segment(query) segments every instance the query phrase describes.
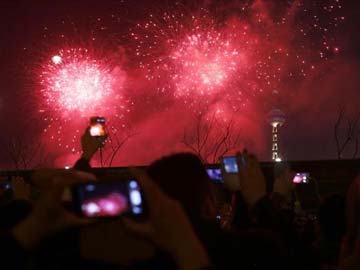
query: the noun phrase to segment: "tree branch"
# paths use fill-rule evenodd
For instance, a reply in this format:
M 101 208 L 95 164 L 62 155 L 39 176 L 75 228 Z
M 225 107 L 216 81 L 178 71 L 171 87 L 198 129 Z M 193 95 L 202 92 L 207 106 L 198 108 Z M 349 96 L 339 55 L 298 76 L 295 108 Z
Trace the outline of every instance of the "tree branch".
M 340 108 L 339 106 L 339 112 L 337 120 L 335 123 L 334 130 L 334 135 L 337 149 L 337 153 L 338 159 L 341 159 L 340 141 L 339 136 L 339 128 L 341 124 L 342 120 L 344 116 L 345 110 L 345 106 L 341 106 Z

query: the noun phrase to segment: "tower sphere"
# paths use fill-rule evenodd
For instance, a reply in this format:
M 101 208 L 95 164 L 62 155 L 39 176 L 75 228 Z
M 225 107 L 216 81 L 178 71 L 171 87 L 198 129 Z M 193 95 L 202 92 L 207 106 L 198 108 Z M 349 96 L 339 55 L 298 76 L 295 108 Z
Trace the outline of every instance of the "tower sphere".
M 284 111 L 283 113 L 280 109 L 273 109 L 268 113 L 267 120 L 270 125 L 275 126 L 282 126 L 285 122 L 286 118 L 285 117 Z

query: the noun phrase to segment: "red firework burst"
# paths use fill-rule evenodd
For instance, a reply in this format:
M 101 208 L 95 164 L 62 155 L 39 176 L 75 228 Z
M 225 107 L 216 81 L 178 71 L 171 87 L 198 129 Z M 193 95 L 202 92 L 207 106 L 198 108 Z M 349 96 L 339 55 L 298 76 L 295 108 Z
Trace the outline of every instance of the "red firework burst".
M 138 24 L 136 29 L 131 32 L 131 36 L 136 42 L 136 55 L 141 59 L 140 63 L 140 67 L 147 70 L 147 79 L 151 80 L 158 79 L 169 82 L 162 88 L 169 89 L 174 88 L 174 92 L 175 96 L 187 97 L 197 95 L 202 96 L 215 94 L 224 89 L 233 78 L 235 74 L 245 66 L 247 56 L 245 52 L 249 42 L 240 41 L 236 34 L 225 32 L 218 29 L 215 22 L 211 19 L 208 13 L 203 10 L 203 14 L 198 16 L 186 16 L 182 13 L 178 14 L 174 14 L 164 13 L 158 22 L 151 14 L 151 19 L 147 22 L 143 24 Z
M 172 61 L 172 67 L 173 71 L 171 77 L 176 89 L 176 95 L 183 96 L 188 96 L 197 93 L 201 95 L 213 94 L 222 89 L 223 89 L 245 62 L 245 57 L 233 43 L 233 39 L 224 37 L 218 32 L 213 30 L 204 32 L 192 33 L 186 36 L 170 54 L 170 58 Z

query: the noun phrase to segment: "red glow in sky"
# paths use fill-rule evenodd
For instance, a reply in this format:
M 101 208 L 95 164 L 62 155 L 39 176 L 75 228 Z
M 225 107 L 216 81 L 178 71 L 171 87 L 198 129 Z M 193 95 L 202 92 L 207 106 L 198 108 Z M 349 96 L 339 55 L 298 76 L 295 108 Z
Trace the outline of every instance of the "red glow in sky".
M 146 79 L 156 82 L 159 91 L 171 93 L 177 98 L 185 99 L 185 102 L 193 105 L 199 103 L 212 104 L 220 99 L 226 101 L 234 113 L 241 110 L 250 102 L 254 102 L 257 98 L 264 99 L 276 92 L 282 96 L 290 95 L 289 84 L 294 82 L 304 80 L 317 72 L 317 66 L 333 57 L 333 51 L 338 51 L 335 38 L 329 34 L 330 30 L 337 29 L 344 17 L 337 17 L 334 10 L 341 10 L 341 5 L 324 6 L 323 11 L 332 18 L 327 25 L 320 23 L 319 15 L 311 15 L 302 1 L 294 1 L 285 8 L 286 12 L 280 13 L 282 17 L 274 19 L 271 14 L 272 5 L 264 1 L 256 0 L 251 6 L 243 6 L 244 16 L 229 16 L 225 19 L 220 19 L 216 16 L 221 15 L 203 8 L 192 13 L 184 9 L 181 5 L 176 9 L 159 13 L 150 14 L 148 18 L 131 29 L 130 36 L 132 40 L 131 46 L 136 55 L 135 59 L 139 65 L 146 73 Z M 297 22 L 299 14 L 310 17 L 303 23 Z M 317 39 L 311 37 L 315 31 Z
M 56 157 L 79 149 L 81 135 L 91 116 L 98 115 L 106 117 L 108 129 L 113 133 L 112 125 L 123 135 L 129 128 L 129 122 L 138 134 L 127 143 L 116 158 L 113 165 L 119 165 L 147 163 L 164 154 L 181 150 L 188 150 L 181 142 L 185 129 L 194 124 L 194 117 L 201 109 L 205 120 L 214 115 L 225 125 L 232 120 L 240 130 L 245 145 L 262 155 L 268 149 L 266 115 L 273 106 L 281 108 L 292 119 L 284 127 L 282 133 L 295 126 L 307 131 L 317 116 L 318 137 L 325 138 L 334 115 L 328 112 L 342 100 L 356 101 L 345 93 L 356 93 L 358 63 L 352 54 L 359 51 L 356 46 L 352 48 L 355 38 L 346 33 L 356 33 L 348 16 L 352 13 L 353 5 L 344 0 L 329 0 L 309 1 L 301 0 L 279 1 L 258 0 L 242 1 L 171 1 L 166 6 L 162 0 L 139 0 L 135 6 L 132 0 L 114 1 L 106 1 L 86 8 L 81 4 L 58 2 L 59 8 L 51 9 L 51 16 L 47 14 L 50 4 L 30 4 L 26 7 L 32 15 L 41 10 L 43 15 L 24 17 L 19 12 L 16 24 L 18 28 L 16 38 L 23 41 L 18 43 L 17 50 L 12 50 L 10 42 L 4 42 L 14 54 L 8 57 L 7 63 L 13 63 L 16 55 L 26 60 L 27 76 L 22 77 L 24 87 L 14 84 L 13 89 L 21 89 L 26 97 L 31 95 L 33 103 L 21 103 L 15 95 L 9 104 L 21 104 L 45 132 L 42 139 L 51 149 L 52 154 Z M 304 137 L 297 131 L 290 134 L 291 147 L 281 147 L 295 153 L 297 159 L 308 158 L 309 150 L 320 145 L 315 139 L 305 152 L 299 145 L 298 150 L 293 150 Z M 24 35 L 23 25 L 35 22 L 29 35 Z M 5 100 L 7 96 L 1 97 L 3 108 L 10 107 Z M 331 153 L 332 142 L 328 142 L 327 153 Z M 19 116 L 22 122 L 28 115 Z M 313 152 L 324 153 L 321 148 Z M 13 78 L 10 71 L 7 77 Z

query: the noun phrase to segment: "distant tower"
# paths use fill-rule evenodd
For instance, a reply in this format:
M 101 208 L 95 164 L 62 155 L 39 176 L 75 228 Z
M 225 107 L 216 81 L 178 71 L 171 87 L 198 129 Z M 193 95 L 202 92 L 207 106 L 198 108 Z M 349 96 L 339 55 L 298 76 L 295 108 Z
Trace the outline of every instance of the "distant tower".
M 272 160 L 277 162 L 281 162 L 281 157 L 279 153 L 279 129 L 285 122 L 285 114 L 279 109 L 272 109 L 268 114 L 268 122 L 272 127 Z

